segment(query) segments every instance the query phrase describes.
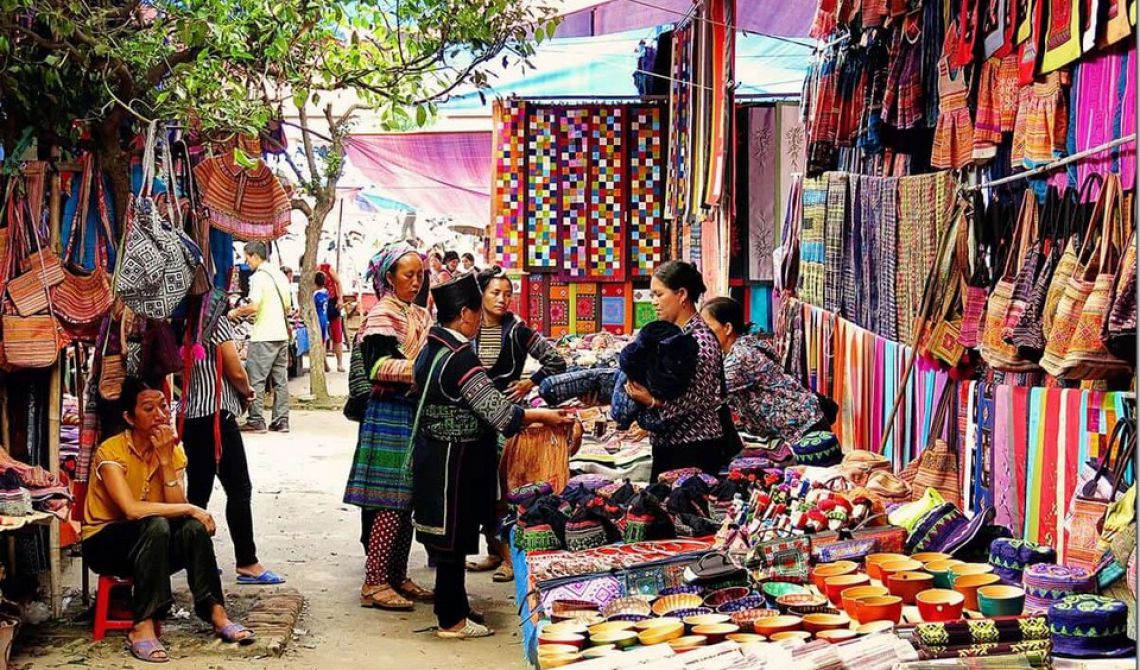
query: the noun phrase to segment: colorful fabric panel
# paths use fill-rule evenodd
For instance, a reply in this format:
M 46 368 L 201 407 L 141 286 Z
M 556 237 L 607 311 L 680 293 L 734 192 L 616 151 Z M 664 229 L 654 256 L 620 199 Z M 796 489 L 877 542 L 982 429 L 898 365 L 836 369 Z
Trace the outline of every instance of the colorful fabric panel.
M 658 107 L 633 108 L 630 112 L 629 196 L 630 266 L 630 277 L 637 278 L 649 277 L 656 266 L 664 261 L 664 181 L 665 163 L 662 120 L 663 110 Z
M 597 333 L 600 329 L 600 295 L 597 284 L 589 283 L 579 283 L 571 285 L 571 297 L 574 308 L 572 312 L 573 332 L 578 335 L 583 335 Z
M 632 289 L 630 285 L 603 284 L 601 288 L 601 324 L 603 329 L 609 332 L 620 334 L 627 331 L 627 315 L 632 321 L 632 312 L 628 309 L 632 296 Z
M 549 289 L 549 301 L 547 310 L 549 335 L 552 339 L 559 339 L 571 333 L 571 315 L 570 284 L 551 279 Z
M 562 269 L 567 279 L 579 279 L 586 276 L 588 268 L 588 230 L 591 222 L 589 198 L 588 148 L 590 144 L 590 112 L 583 108 L 571 108 L 562 111 L 559 122 L 562 145 L 560 162 L 562 167 L 561 192 L 562 211 L 561 222 Z
M 548 311 L 549 303 L 550 279 L 548 275 L 537 274 L 528 276 L 527 283 L 528 323 L 537 331 L 549 334 L 549 324 Z
M 625 223 L 624 186 L 626 170 L 623 137 L 626 108 L 621 107 L 604 107 L 594 111 L 591 116 L 590 176 L 589 209 L 592 226 L 589 248 L 589 277 L 601 281 L 624 281 L 626 277 L 626 253 L 623 227 Z
M 522 236 L 524 213 L 523 201 L 526 158 L 525 135 L 526 104 L 516 100 L 496 100 L 494 104 L 494 182 L 492 208 L 492 216 L 494 235 L 491 260 L 505 269 L 522 270 Z
M 557 111 L 549 108 L 537 108 L 532 111 L 528 118 L 527 156 L 528 160 L 527 186 L 526 269 L 532 272 L 554 272 L 558 267 L 559 181 L 560 177 L 558 144 L 556 135 L 557 127 Z

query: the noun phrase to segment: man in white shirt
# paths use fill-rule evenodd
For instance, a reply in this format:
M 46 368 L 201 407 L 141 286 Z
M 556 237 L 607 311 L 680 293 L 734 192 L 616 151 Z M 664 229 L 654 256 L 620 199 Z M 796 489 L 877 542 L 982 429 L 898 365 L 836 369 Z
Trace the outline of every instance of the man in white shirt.
M 268 251 L 264 242 L 249 242 L 244 247 L 246 262 L 251 270 L 249 300 L 247 305 L 230 310 L 229 318 L 234 321 L 254 314 L 254 323 L 249 343 L 246 361 L 246 371 L 255 394 L 248 411 L 248 420 L 242 428 L 242 432 L 289 432 L 289 415 L 288 367 L 290 332 L 287 315 L 292 307 L 291 291 L 287 280 L 278 267 L 267 261 Z M 268 379 L 272 380 L 274 395 L 273 421 L 267 425 L 264 415 L 265 386 Z

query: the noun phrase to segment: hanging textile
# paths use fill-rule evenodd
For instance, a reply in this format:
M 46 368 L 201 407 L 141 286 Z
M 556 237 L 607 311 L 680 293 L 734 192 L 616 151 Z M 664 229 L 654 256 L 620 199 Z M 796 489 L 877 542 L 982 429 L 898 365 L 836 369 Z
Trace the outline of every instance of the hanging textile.
M 240 240 L 272 241 L 281 237 L 287 230 L 290 222 L 291 202 L 281 182 L 265 163 L 258 158 L 255 168 L 243 168 L 237 164 L 233 154 L 206 158 L 194 168 L 194 178 L 198 187 L 202 204 L 206 209 L 213 227 L 233 235 Z
M 1048 25 L 1045 31 L 1045 43 L 1039 71 L 1042 75 L 1058 69 L 1081 57 L 1081 0 L 1048 0 Z
M 573 324 L 572 333 L 579 335 L 585 335 L 599 332 L 600 326 L 601 301 L 597 283 L 573 283 L 571 287 L 571 303 L 574 307 L 572 311 Z
M 825 242 L 825 275 L 824 306 L 827 310 L 838 313 L 842 312 L 844 291 L 843 280 L 845 230 L 848 224 L 846 215 L 848 196 L 847 188 L 848 174 L 841 172 L 829 172 L 824 175 L 827 181 L 827 192 Z
M 747 280 L 756 282 L 773 280 L 772 253 L 775 241 L 776 195 L 777 182 L 776 144 L 777 109 L 771 106 L 748 108 L 748 139 L 747 172 L 748 205 L 746 218 L 748 245 L 747 249 L 748 267 Z
M 629 202 L 630 228 L 630 275 L 634 278 L 650 277 L 655 268 L 665 260 L 664 239 L 665 230 L 664 215 L 664 144 L 662 120 L 662 109 L 658 107 L 637 107 L 630 111 L 630 138 L 631 142 L 629 168 L 630 198 Z
M 807 302 L 817 305 L 822 305 L 824 300 L 825 268 L 825 232 L 827 208 L 827 182 L 822 178 L 804 179 L 803 186 L 803 202 L 799 297 Z
M 558 118 L 556 110 L 549 108 L 537 108 L 529 111 L 527 122 L 527 171 L 525 249 L 525 269 L 529 272 L 554 272 L 558 266 L 558 255 L 559 181 L 561 174 L 559 167 L 559 147 L 556 135 Z
M 590 175 L 587 167 L 590 148 L 591 120 L 590 110 L 583 108 L 564 109 L 560 116 L 561 164 L 561 231 L 562 269 L 566 280 L 576 280 L 584 278 L 588 273 L 589 229 L 592 219 L 593 198 L 589 195 Z
M 554 339 L 559 339 L 570 334 L 571 318 L 571 297 L 570 284 L 557 279 L 551 279 L 549 287 L 549 299 L 547 307 L 549 336 Z
M 691 101 L 691 92 L 694 26 L 693 22 L 686 22 L 674 28 L 672 79 L 670 90 L 670 124 L 668 148 L 669 152 L 666 201 L 668 209 L 667 217 L 676 220 L 684 220 L 690 210 L 690 195 L 688 187 L 690 175 L 690 135 L 692 118 Z
M 926 277 L 935 259 L 939 238 L 949 226 L 953 199 L 953 177 L 948 171 L 933 174 L 899 178 L 897 202 L 899 237 L 903 242 L 899 249 L 897 274 L 896 279 L 898 340 L 906 342 L 911 341 L 911 331 L 920 308 Z
M 550 290 L 550 275 L 534 274 L 526 277 L 526 281 L 528 301 L 528 324 L 537 331 L 549 334 L 549 326 L 550 322 L 548 317 Z
M 632 284 L 602 284 L 601 289 L 601 325 L 604 330 L 619 334 L 628 332 L 627 318 L 633 318 L 629 308 L 632 298 Z
M 1075 69 L 1075 82 L 1072 89 L 1075 107 L 1082 112 L 1073 118 L 1075 144 L 1072 150 L 1079 152 L 1107 143 L 1116 138 L 1135 132 L 1136 48 L 1133 44 L 1126 52 L 1118 49 L 1097 52 L 1081 62 Z M 1122 185 L 1125 190 L 1134 188 L 1135 176 L 1136 146 L 1134 142 L 1106 151 L 1076 163 L 1077 184 L 1084 184 L 1089 175 L 1095 173 L 1120 172 L 1122 177 Z
M 524 182 L 526 171 L 525 127 L 526 107 L 523 101 L 495 99 L 493 106 L 493 145 L 494 175 L 492 201 L 492 220 L 494 237 L 491 242 L 492 256 L 489 261 L 509 270 L 522 270 L 522 262 L 524 206 Z
M 589 170 L 591 185 L 589 192 L 590 217 L 593 225 L 590 231 L 589 255 L 590 263 L 588 277 L 600 281 L 622 281 L 626 279 L 625 221 L 624 192 L 626 173 L 623 136 L 626 109 L 622 107 L 604 107 L 594 111 L 591 118 L 591 134 L 592 144 Z

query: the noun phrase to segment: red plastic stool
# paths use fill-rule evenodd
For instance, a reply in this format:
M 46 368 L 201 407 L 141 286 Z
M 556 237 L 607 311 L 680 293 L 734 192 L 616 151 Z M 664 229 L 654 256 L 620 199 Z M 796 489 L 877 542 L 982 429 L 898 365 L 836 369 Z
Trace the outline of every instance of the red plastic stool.
M 125 618 L 111 618 L 111 602 L 114 589 L 119 588 L 132 588 L 134 583 L 131 579 L 104 575 L 100 575 L 98 579 L 93 626 L 93 641 L 100 641 L 104 639 L 108 631 L 132 630 L 134 626 L 133 620 L 129 614 Z M 156 622 L 155 627 L 156 637 L 161 635 L 160 623 Z M 116 616 L 120 616 L 117 612 Z

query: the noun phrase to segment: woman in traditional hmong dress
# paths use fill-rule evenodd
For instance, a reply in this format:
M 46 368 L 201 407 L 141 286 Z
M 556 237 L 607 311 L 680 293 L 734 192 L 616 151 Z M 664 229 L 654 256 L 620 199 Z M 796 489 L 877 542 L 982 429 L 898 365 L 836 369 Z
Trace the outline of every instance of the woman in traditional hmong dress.
M 565 372 L 567 367 L 566 361 L 542 334 L 531 329 L 525 322 L 510 311 L 513 289 L 510 279 L 498 266 L 479 272 L 477 276 L 483 295 L 483 313 L 482 322 L 475 344 L 477 355 L 497 389 L 505 394 L 513 402 L 520 402 L 547 377 Z M 495 571 L 492 579 L 496 582 L 508 582 L 513 580 L 509 546 L 494 536 L 496 523 L 486 530 L 488 556 L 479 562 L 467 562 L 467 570 L 474 572 Z M 542 367 L 526 379 L 521 378 L 528 356 L 536 359 Z
M 465 584 L 465 557 L 478 552 L 479 530 L 494 521 L 498 474 L 497 432 L 511 437 L 532 422 L 555 427 L 573 422 L 569 415 L 553 409 L 525 409 L 511 403 L 491 380 L 471 344 L 482 322 L 482 294 L 475 276 L 468 275 L 431 289 L 438 312 L 438 325 L 433 327 L 415 365 L 415 385 L 423 390 L 416 419 L 413 488 L 415 524 L 419 541 L 425 545 L 436 563 L 435 612 L 439 622 L 439 638 L 481 638 L 493 634 L 487 627 L 472 620 Z
M 412 303 L 424 279 L 422 258 L 410 245 L 399 243 L 387 247 L 372 259 L 369 271 L 379 300 L 362 323 L 350 363 L 350 377 L 373 387 L 359 432 L 358 442 L 343 501 L 362 508 L 362 540 L 366 548 L 366 576 L 361 592 L 361 605 L 386 609 L 405 610 L 413 608 L 413 599 L 429 601 L 433 594 L 408 578 L 407 568 L 413 535 L 411 512 L 412 492 L 411 477 L 407 466 L 416 399 L 409 396 L 413 380 L 413 365 L 424 344 L 431 321 L 427 310 Z

